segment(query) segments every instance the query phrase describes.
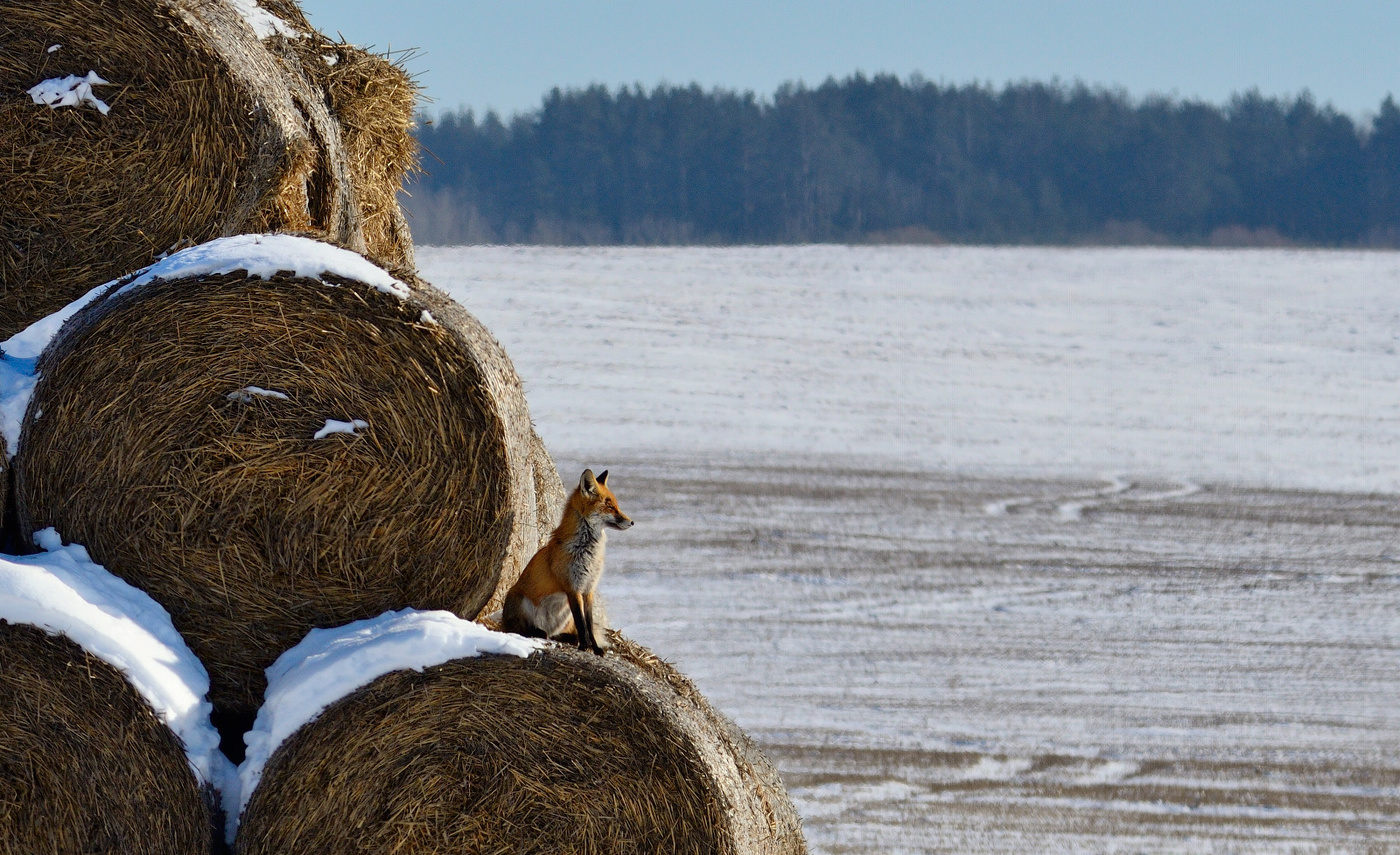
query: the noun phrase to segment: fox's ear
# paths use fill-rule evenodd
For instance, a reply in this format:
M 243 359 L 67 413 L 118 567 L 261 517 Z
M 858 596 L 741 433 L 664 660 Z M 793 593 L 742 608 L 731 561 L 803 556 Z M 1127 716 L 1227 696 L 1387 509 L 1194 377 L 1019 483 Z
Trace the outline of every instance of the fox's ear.
M 598 483 L 591 469 L 585 469 L 581 478 L 579 488 L 586 494 L 591 494 L 596 493 Z
M 608 470 L 604 470 L 602 473 L 597 476 L 596 480 L 599 485 L 606 485 L 606 481 L 608 474 Z

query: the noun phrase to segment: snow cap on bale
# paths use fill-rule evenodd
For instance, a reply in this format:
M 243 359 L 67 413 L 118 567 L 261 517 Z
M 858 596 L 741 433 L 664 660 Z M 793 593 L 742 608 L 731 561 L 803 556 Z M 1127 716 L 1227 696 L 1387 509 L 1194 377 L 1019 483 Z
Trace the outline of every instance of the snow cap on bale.
M 260 716 L 242 772 L 247 796 L 235 846 L 239 853 L 429 853 L 515 851 L 527 840 L 529 851 L 635 853 L 765 853 L 797 855 L 806 851 L 792 808 L 775 774 L 753 766 L 757 750 L 699 699 L 682 693 L 641 648 L 614 636 L 623 654 L 600 658 L 561 646 L 464 626 L 461 630 L 478 655 L 454 659 L 406 613 L 322 634 L 304 651 L 290 651 L 272 675 L 268 702 L 279 710 Z M 493 655 L 480 638 L 497 638 L 501 651 Z M 280 709 L 302 707 L 283 724 Z
M 327 707 L 387 673 L 406 669 L 419 670 L 455 659 L 489 654 L 527 656 L 541 647 L 543 642 L 496 632 L 447 612 L 407 609 L 352 623 L 342 628 L 312 630 L 302 642 L 282 655 L 268 670 L 268 689 L 252 730 L 245 735 L 246 758 L 239 768 L 241 801 L 230 815 L 235 821 L 260 781 L 265 763 L 287 738 L 320 714 Z
M 494 339 L 466 311 L 424 283 L 398 279 L 353 253 L 300 237 L 268 235 L 227 238 L 185 251 L 105 288 L 63 325 L 31 370 L 36 376 L 15 461 L 16 511 L 24 536 L 51 525 L 85 544 L 96 559 L 161 602 L 210 672 L 215 706 L 251 714 L 261 701 L 265 668 L 314 627 L 335 626 L 400 608 L 442 609 L 474 618 L 504 577 L 513 578 L 541 542 L 528 410 L 513 367 Z M 7 343 L 21 367 L 50 323 Z M 0 415 L 10 415 L 25 402 L 16 394 Z
M 412 266 L 411 245 L 383 199 L 394 197 L 417 158 L 411 142 L 392 136 L 415 93 L 403 72 L 385 60 L 356 63 L 351 85 L 322 80 L 323 59 L 304 69 L 304 44 L 328 41 L 309 27 L 291 0 L 270 7 L 247 0 L 126 0 L 117 4 L 79 0 L 37 0 L 6 6 L 0 18 L 0 88 L 22 96 L 0 99 L 0 150 L 19 154 L 0 161 L 0 334 L 9 334 L 77 297 L 90 287 L 148 263 L 170 249 L 237 233 L 280 230 L 315 232 L 340 245 L 366 252 L 392 266 Z M 362 121 L 344 134 L 338 116 L 357 117 L 374 113 L 379 131 L 367 134 Z M 366 141 L 383 140 L 383 155 L 365 154 Z M 362 220 L 361 197 L 369 202 L 369 220 Z M 353 136 L 358 153 L 351 158 L 346 136 Z
M 46 553 L 22 557 L 0 556 L 0 764 L 15 778 L 38 782 L 9 792 L 4 799 L 12 822 L 0 823 L 0 851 L 105 851 L 121 840 L 143 841 L 151 851 L 207 852 L 218 807 L 227 813 L 238 807 L 238 778 L 232 765 L 219 750 L 219 736 L 210 722 L 207 673 L 172 626 L 168 614 L 150 598 L 93 563 L 81 545 L 64 546 L 51 528 L 37 536 Z M 24 814 L 36 820 L 36 828 L 24 830 Z

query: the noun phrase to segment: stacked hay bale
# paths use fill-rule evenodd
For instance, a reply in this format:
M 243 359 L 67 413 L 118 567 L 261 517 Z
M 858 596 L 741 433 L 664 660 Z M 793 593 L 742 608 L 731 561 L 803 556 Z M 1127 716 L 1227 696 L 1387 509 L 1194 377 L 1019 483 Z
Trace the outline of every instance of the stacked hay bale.
M 356 852 L 447 852 L 769 853 L 787 855 L 806 851 L 790 803 L 732 742 L 732 729 L 691 691 L 679 691 L 643 649 L 615 638 L 623 655 L 602 657 L 478 629 L 452 626 L 450 616 L 405 613 L 314 638 L 279 661 L 243 776 L 245 801 L 237 842 L 239 853 Z M 473 655 L 454 658 L 459 634 L 470 637 Z M 401 637 L 411 632 L 423 637 L 416 650 Z M 284 705 L 296 707 L 292 722 L 282 722 Z M 349 695 L 336 695 L 351 674 Z
M 80 547 L 61 547 L 49 537 L 47 554 L 20 559 L 0 558 L 0 852 L 48 853 L 121 852 L 184 855 L 217 851 L 224 830 L 216 786 L 232 796 L 226 805 L 237 809 L 235 771 L 219 753 L 203 693 L 208 677 L 155 603 L 90 562 Z
M 414 87 L 401 70 L 381 59 L 342 48 L 348 60 L 339 72 L 319 53 L 327 40 L 309 27 L 291 2 L 281 5 L 291 24 L 253 4 L 214 0 L 132 0 L 120 4 L 87 0 L 36 0 L 0 6 L 0 174 L 0 339 L 68 303 L 90 288 L 146 264 L 170 249 L 240 233 L 285 230 L 314 232 L 394 266 L 412 267 L 411 245 L 394 197 L 417 156 L 409 135 Z
M 179 741 L 114 667 L 93 656 L 65 637 L 50 635 L 35 627 L 0 623 L 0 852 L 54 852 L 209 853 L 217 826 L 187 765 Z
M 161 601 L 213 676 L 212 700 L 223 710 L 255 711 L 264 685 L 263 670 L 314 626 L 333 626 L 408 606 L 476 617 L 503 581 L 513 580 L 545 536 L 536 516 L 562 489 L 555 474 L 537 499 L 538 448 L 518 377 L 501 347 L 469 313 L 424 282 L 401 282 L 353 253 L 294 236 L 228 238 L 175 255 L 77 311 L 43 353 L 15 464 L 16 516 L 24 538 L 53 525 L 113 571 Z

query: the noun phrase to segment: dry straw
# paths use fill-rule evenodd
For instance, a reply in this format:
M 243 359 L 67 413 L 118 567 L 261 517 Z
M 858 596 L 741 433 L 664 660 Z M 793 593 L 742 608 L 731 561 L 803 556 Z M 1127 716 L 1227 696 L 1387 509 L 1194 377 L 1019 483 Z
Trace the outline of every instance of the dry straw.
M 512 580 L 540 543 L 531 424 L 517 376 L 500 345 L 465 310 L 426 284 L 416 283 L 407 300 L 337 276 L 327 282 L 281 274 L 265 280 L 239 273 L 157 282 L 95 302 L 74 317 L 45 352 L 14 467 L 17 517 L 23 538 L 52 525 L 69 541 L 84 543 L 95 560 L 160 601 L 211 675 L 211 699 L 223 712 L 250 712 L 260 704 L 265 668 L 313 627 L 335 626 L 397 608 L 445 609 L 474 618 L 504 578 Z M 314 439 L 330 420 L 364 426 Z
M 179 741 L 117 670 L 64 637 L 48 635 L 37 628 L 0 622 L 0 853 L 64 853 L 119 852 L 140 855 L 193 855 L 212 852 L 217 833 L 211 792 L 202 793 Z
M 389 266 L 412 266 L 411 248 L 393 199 L 416 157 L 407 129 L 414 89 L 402 71 L 386 61 L 343 48 L 352 59 L 339 73 L 320 56 L 303 56 L 302 49 L 329 42 L 306 26 L 306 39 L 258 38 L 229 0 L 130 0 L 118 3 L 85 0 L 0 2 L 0 246 L 0 339 L 101 283 L 149 263 L 163 251 L 225 235 L 283 229 L 317 232 L 346 248 L 367 252 Z M 43 80 L 93 71 L 111 83 L 95 89 L 111 113 L 82 106 L 54 109 L 33 103 L 26 90 Z M 288 16 L 296 11 L 293 2 L 276 4 Z
M 386 57 L 341 41 L 334 41 L 312 27 L 295 0 L 266 0 L 258 4 L 280 18 L 299 34 L 295 39 L 274 38 L 269 42 L 289 64 L 297 65 L 320 92 L 338 123 L 351 176 L 356 191 L 366 255 L 391 268 L 404 271 L 414 268 L 413 249 L 408 225 L 397 197 L 407 176 L 418 168 L 418 145 L 413 133 L 419 88 L 403 68 Z
M 797 855 L 806 851 L 795 813 L 770 765 L 755 766 L 756 749 L 698 696 L 685 680 L 640 648 L 613 637 L 619 654 L 602 658 L 557 646 L 528 657 L 494 656 L 458 660 L 420 672 L 402 671 L 386 675 L 327 709 L 276 750 L 243 815 L 236 850 L 244 855 L 308 853 L 595 853 L 611 855 L 674 853 Z

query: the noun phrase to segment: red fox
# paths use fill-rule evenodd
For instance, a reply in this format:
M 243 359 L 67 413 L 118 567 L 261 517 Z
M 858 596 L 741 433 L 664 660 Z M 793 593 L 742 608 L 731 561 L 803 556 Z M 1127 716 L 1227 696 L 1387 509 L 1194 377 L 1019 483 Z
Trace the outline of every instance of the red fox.
M 584 470 L 578 487 L 566 503 L 561 521 L 546 544 L 535 554 L 505 598 L 502 617 L 506 631 L 528 636 L 552 638 L 573 633 L 579 650 L 591 650 L 599 656 L 604 652 L 595 623 L 595 590 L 603 572 L 607 528 L 624 530 L 633 526 L 633 520 L 620 511 L 615 496 L 606 485 L 607 470 L 595 477 L 591 470 Z

